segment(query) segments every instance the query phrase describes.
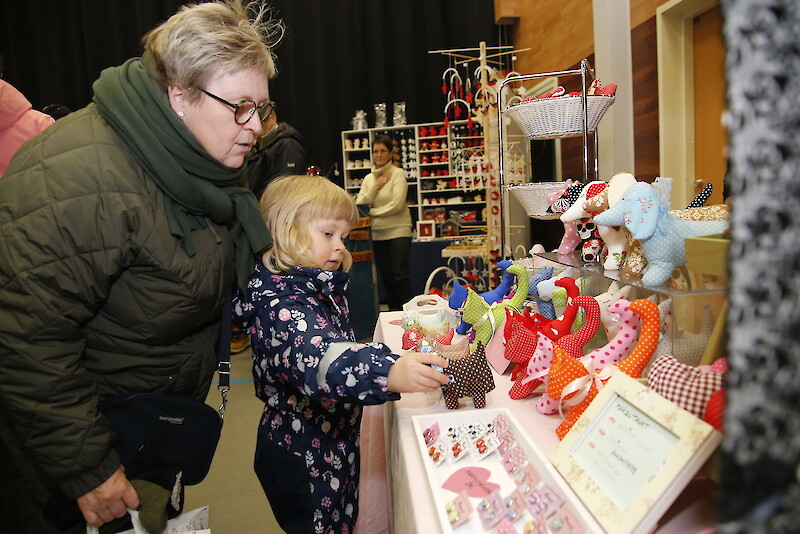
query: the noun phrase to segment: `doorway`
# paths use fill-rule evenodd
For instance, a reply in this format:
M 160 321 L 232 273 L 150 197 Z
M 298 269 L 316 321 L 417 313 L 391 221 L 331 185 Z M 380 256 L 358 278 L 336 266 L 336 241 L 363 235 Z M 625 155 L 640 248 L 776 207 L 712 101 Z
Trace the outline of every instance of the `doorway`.
M 716 5 L 707 11 L 694 17 L 693 24 L 694 116 L 695 155 L 694 160 L 695 192 L 699 192 L 707 183 L 711 183 L 714 190 L 707 204 L 721 204 L 723 200 L 724 177 L 727 170 L 727 154 L 728 138 L 727 129 L 722 120 L 723 114 L 727 108 L 726 101 L 727 81 L 725 75 L 725 47 L 722 34 L 722 17 L 720 5 Z
M 659 175 L 673 177 L 672 207 L 685 207 L 695 195 L 696 190 L 711 182 L 714 188 L 714 195 L 709 202 L 720 203 L 722 198 L 723 179 L 726 168 L 727 133 L 722 125 L 722 114 L 725 108 L 726 81 L 724 74 L 725 49 L 721 31 L 722 22 L 718 0 L 672 0 L 657 8 L 657 32 L 659 75 Z

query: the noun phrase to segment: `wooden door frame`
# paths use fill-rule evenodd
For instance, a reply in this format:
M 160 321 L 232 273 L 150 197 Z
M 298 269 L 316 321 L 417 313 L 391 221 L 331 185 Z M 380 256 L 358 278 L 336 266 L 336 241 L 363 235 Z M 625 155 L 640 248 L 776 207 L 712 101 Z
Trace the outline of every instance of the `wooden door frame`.
M 719 0 L 671 0 L 656 9 L 658 74 L 659 126 L 659 175 L 673 178 L 671 201 L 674 208 L 687 206 L 694 196 L 695 167 L 693 43 L 693 18 L 719 4 Z

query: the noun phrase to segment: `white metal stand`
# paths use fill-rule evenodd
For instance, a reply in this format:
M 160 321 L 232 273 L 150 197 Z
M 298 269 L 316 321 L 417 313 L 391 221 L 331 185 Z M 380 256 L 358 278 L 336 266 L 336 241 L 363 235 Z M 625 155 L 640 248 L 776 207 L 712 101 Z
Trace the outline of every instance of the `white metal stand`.
M 502 98 L 503 90 L 507 85 L 525 80 L 552 77 L 581 76 L 581 99 L 583 119 L 583 178 L 582 183 L 587 184 L 589 180 L 588 165 L 589 161 L 588 144 L 588 136 L 589 132 L 588 125 L 587 76 L 591 76 L 593 81 L 595 77 L 594 71 L 589 64 L 588 60 L 584 58 L 577 69 L 534 74 L 510 76 L 503 80 L 499 87 L 497 97 L 499 105 L 498 128 L 499 152 L 499 175 L 500 213 L 500 221 L 501 255 L 505 256 L 505 245 L 506 241 L 504 200 L 506 189 L 504 170 L 504 141 L 503 114 L 507 108 L 502 108 Z M 599 168 L 598 161 L 598 147 L 596 129 L 593 133 L 594 157 L 594 179 L 598 179 Z

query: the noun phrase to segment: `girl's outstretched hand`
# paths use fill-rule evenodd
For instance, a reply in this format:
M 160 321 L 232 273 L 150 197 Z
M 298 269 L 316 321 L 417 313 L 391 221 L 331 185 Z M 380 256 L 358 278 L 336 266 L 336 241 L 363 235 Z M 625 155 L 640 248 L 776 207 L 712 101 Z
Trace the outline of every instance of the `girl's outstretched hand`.
M 446 369 L 448 361 L 434 353 L 408 352 L 397 360 L 389 370 L 387 386 L 389 391 L 399 393 L 424 392 L 432 392 L 449 382 L 448 377 L 443 373 L 432 368 L 432 364 Z

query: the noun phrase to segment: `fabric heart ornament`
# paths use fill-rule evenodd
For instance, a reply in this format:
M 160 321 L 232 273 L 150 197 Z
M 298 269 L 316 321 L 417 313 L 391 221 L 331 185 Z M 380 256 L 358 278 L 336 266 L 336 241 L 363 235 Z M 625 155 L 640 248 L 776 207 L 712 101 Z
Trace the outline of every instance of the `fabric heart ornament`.
M 505 336 L 506 326 L 508 319 L 509 310 L 505 310 L 507 315 L 503 320 L 495 333 L 486 347 L 486 354 L 487 360 L 497 373 L 501 375 L 505 374 L 514 364 L 505 357 Z
M 442 488 L 457 494 L 465 492 L 472 498 L 485 498 L 495 491 L 500 489 L 499 485 L 490 481 L 491 474 L 490 470 L 482 467 L 463 467 L 452 474 L 443 484 Z
M 716 369 L 709 365 L 708 370 L 680 363 L 673 355 L 664 355 L 655 360 L 650 371 L 647 382 L 648 387 L 699 418 L 704 418 L 708 401 L 714 393 L 724 386 L 724 372 L 715 372 L 720 369 L 724 369 L 724 365 L 720 364 Z

